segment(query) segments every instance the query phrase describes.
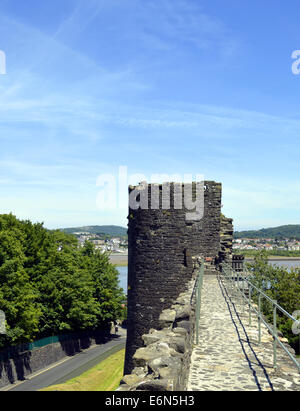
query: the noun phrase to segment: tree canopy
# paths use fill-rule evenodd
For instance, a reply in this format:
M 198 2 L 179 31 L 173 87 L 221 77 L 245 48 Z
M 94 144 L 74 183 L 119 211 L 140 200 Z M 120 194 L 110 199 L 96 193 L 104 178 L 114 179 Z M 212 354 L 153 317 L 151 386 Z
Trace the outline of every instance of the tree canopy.
M 86 243 L 83 247 L 79 247 L 76 237 L 58 230 L 54 231 L 46 230 L 41 223 L 34 224 L 29 221 L 21 221 L 11 214 L 0 216 L 0 309 L 6 314 L 6 336 L 0 336 L 0 347 L 14 345 L 55 334 L 107 327 L 110 322 L 122 317 L 123 310 L 122 305 L 126 300 L 123 290 L 119 287 L 118 272 L 114 266 L 110 264 L 108 255 L 96 250 L 92 243 Z
M 260 230 L 250 230 L 246 231 L 234 232 L 234 238 L 238 239 L 247 238 L 264 238 L 279 239 L 283 239 L 288 238 L 293 239 L 295 238 L 300 239 L 300 225 L 285 225 L 277 227 L 269 228 L 264 228 Z
M 268 265 L 268 256 L 266 252 L 262 250 L 254 259 L 253 263 L 248 264 L 248 266 L 252 272 L 252 280 L 256 286 L 265 292 L 272 300 L 276 300 L 279 305 L 286 311 L 291 314 L 300 309 L 300 268 L 293 268 L 289 270 L 279 266 Z M 292 329 L 293 322 L 279 310 L 278 313 L 278 329 L 288 338 L 290 343 L 299 354 L 299 336 L 293 334 Z M 267 319 L 272 323 L 273 313 L 271 303 L 264 301 L 262 307 Z

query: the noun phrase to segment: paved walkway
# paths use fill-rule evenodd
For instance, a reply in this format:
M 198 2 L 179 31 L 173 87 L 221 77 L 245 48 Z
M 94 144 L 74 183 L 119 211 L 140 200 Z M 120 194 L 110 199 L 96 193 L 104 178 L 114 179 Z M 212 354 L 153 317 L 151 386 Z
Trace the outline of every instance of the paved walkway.
M 252 314 L 252 326 L 249 326 L 249 317 L 247 309 L 242 315 L 242 304 L 234 299 L 230 299 L 225 287 L 216 275 L 204 276 L 200 322 L 199 345 L 193 348 L 190 372 L 187 391 L 275 391 L 300 390 L 300 375 L 296 367 L 282 348 L 278 347 L 277 357 L 278 363 L 277 371 L 273 369 L 273 340 L 266 327 L 262 323 L 262 343 L 258 345 L 258 329 L 256 316 Z

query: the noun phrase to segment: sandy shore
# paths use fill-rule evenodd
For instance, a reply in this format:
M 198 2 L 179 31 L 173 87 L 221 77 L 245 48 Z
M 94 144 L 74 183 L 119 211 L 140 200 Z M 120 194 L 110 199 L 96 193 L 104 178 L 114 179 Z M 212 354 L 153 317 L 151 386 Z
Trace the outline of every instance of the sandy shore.
M 110 257 L 110 262 L 113 264 L 120 266 L 127 266 L 128 264 L 128 254 L 124 254 L 126 253 L 122 254 L 111 254 Z

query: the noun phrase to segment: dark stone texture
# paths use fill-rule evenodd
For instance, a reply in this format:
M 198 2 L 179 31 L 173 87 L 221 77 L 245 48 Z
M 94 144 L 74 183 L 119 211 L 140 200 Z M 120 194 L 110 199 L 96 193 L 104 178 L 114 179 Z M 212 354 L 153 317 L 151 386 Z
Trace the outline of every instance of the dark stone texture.
M 171 182 L 170 209 L 166 210 L 162 209 L 162 198 L 159 202 L 159 209 L 129 209 L 128 224 L 128 323 L 125 365 L 125 374 L 130 374 L 135 365 L 133 360 L 133 356 L 136 350 L 143 346 L 142 335 L 147 334 L 150 328 L 159 328 L 159 316 L 164 309 L 170 308 L 178 296 L 186 289 L 186 285 L 192 277 L 194 256 L 210 257 L 216 260 L 218 256 L 220 248 L 221 184 L 211 181 L 205 181 L 204 202 L 204 217 L 199 221 L 186 221 L 186 215 L 188 211 L 184 207 L 180 210 L 174 208 L 174 186 Z M 141 199 L 148 196 L 149 204 L 151 200 L 151 185 L 145 186 L 140 185 Z M 195 197 L 195 184 L 193 184 L 193 200 Z M 130 192 L 136 187 L 130 187 Z M 162 186 L 159 187 L 160 194 Z
M 180 391 L 184 391 L 186 388 L 190 365 L 191 355 L 193 346 L 195 327 L 195 300 L 196 272 L 194 271 L 192 280 L 187 285 L 187 290 L 179 295 L 173 307 L 181 307 L 185 312 L 189 312 L 189 321 L 184 321 L 189 324 L 189 330 L 176 326 L 176 320 L 173 315 L 174 322 L 167 328 L 160 330 L 151 329 L 148 334 L 141 336 L 146 346 L 138 349 L 134 355 L 134 361 L 141 367 L 135 367 L 130 375 L 123 379 L 123 383 L 118 390 L 127 391 L 135 391 L 140 390 L 140 385 L 138 382 L 141 377 L 146 384 L 143 389 L 147 391 L 153 390 L 153 381 L 162 380 L 168 381 L 168 388 L 164 385 L 163 390 Z M 167 309 L 162 312 L 162 317 L 169 317 L 171 309 Z M 181 303 L 185 301 L 184 305 Z
M 220 238 L 220 247 L 218 263 L 220 264 L 224 261 L 229 263 L 232 257 L 233 235 L 234 230 L 233 225 L 233 220 L 229 218 L 227 218 L 223 215 L 221 215 Z
M 139 385 L 138 384 L 137 390 L 144 391 L 153 391 L 157 392 L 164 391 L 170 391 L 173 389 L 172 388 L 169 383 L 169 380 L 166 380 L 160 379 L 158 380 L 152 380 L 145 382 L 144 382 Z

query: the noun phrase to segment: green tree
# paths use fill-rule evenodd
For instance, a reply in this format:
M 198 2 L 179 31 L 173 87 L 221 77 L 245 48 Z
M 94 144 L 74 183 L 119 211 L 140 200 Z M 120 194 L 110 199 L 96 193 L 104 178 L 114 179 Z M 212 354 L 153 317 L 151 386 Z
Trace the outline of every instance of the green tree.
M 254 262 L 248 265 L 248 266 L 252 273 L 252 280 L 256 286 L 265 292 L 272 300 L 276 300 L 279 305 L 286 311 L 291 314 L 295 311 L 300 309 L 300 269 L 294 269 L 288 270 L 282 267 L 268 264 L 268 257 L 267 253 L 263 251 L 254 257 Z M 289 340 L 290 344 L 299 352 L 299 336 L 295 336 L 292 332 L 292 321 L 279 310 L 278 311 L 278 328 Z M 269 321 L 272 322 L 273 311 L 272 310 L 272 304 L 263 299 L 263 304 L 262 306 L 264 313 Z
M 54 334 L 107 327 L 125 312 L 121 305 L 126 302 L 123 290 L 119 287 L 118 273 L 114 266 L 110 264 L 108 256 L 97 251 L 92 243 L 87 243 L 81 249 L 75 236 L 59 231 L 50 231 L 45 229 L 42 224 L 33 224 L 29 221 L 21 221 L 11 215 L 0 215 L 0 309 L 5 312 L 7 321 L 7 336 L 0 336 L 0 346 L 14 345 Z
M 107 253 L 103 253 L 98 250 L 96 250 L 92 243 L 86 242 L 82 250 L 83 262 L 83 266 L 91 273 L 93 280 L 94 297 L 99 304 L 98 321 L 103 324 L 111 322 L 123 317 L 124 311 L 122 304 L 125 304 L 126 300 L 123 289 L 119 287 L 118 271 L 109 261 L 109 257 Z
M 5 312 L 7 323 L 7 336 L 0 336 L 0 345 L 4 345 L 9 342 L 14 343 L 19 343 L 27 341 L 34 338 L 37 334 L 39 330 L 38 326 L 41 312 L 36 301 L 37 293 L 30 281 L 30 277 L 24 268 L 24 264 L 26 257 L 23 250 L 26 237 L 18 220 L 13 215 L 2 215 L 0 218 L 0 308 Z

